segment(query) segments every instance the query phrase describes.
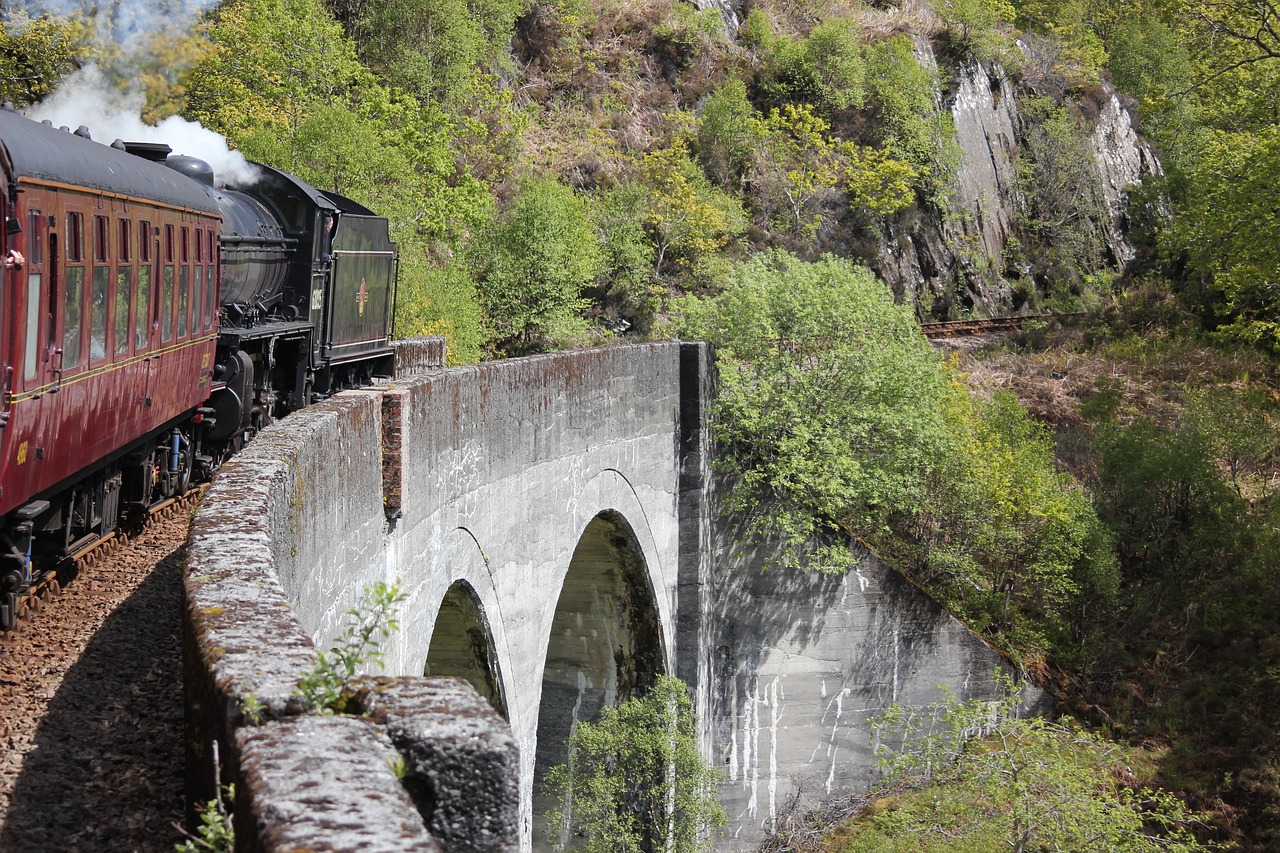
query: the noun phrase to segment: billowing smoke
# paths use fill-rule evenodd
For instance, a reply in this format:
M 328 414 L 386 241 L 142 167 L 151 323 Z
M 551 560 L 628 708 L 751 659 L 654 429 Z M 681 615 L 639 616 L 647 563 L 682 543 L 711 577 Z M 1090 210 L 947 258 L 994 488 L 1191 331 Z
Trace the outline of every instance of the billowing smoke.
M 200 13 L 216 5 L 219 0 L 7 0 L 0 4 L 0 13 L 6 21 L 20 22 L 23 17 L 36 18 L 46 14 L 79 20 L 87 25 L 100 41 L 113 44 L 126 56 L 144 48 L 148 38 L 164 32 L 190 33 Z
M 22 111 L 29 118 L 75 129 L 84 124 L 95 141 L 110 145 L 113 141 L 165 143 L 176 153 L 197 157 L 211 163 L 218 183 L 252 183 L 256 170 L 240 153 L 230 149 L 222 135 L 176 116 L 151 126 L 140 119 L 146 98 L 141 91 L 120 92 L 96 66 L 90 65 L 67 76 L 54 94 L 41 103 Z M 22 27 L 22 18 L 50 13 L 83 21 L 99 41 L 114 44 L 116 60 L 125 65 L 147 51 L 165 33 L 187 33 L 193 29 L 201 12 L 215 4 L 217 0 L 108 0 L 91 4 L 80 0 L 0 0 L 0 13 L 11 26 Z M 115 79 L 131 78 L 118 68 Z
M 145 97 L 139 92 L 121 93 L 110 86 L 101 72 L 95 66 L 88 66 L 69 76 L 55 93 L 43 102 L 24 111 L 28 117 L 38 121 L 49 120 L 55 126 L 66 126 L 73 130 L 82 125 L 87 126 L 94 140 L 109 145 L 116 139 L 132 142 L 166 143 L 177 153 L 200 158 L 210 163 L 219 183 L 252 184 L 256 170 L 242 154 L 229 148 L 224 136 L 174 115 L 154 126 L 144 123 L 140 118 Z

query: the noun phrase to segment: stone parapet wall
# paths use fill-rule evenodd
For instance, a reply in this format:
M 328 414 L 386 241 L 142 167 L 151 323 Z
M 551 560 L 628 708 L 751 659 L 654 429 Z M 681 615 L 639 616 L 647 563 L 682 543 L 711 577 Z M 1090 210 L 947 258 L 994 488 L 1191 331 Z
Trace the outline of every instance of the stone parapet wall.
M 344 393 L 264 430 L 247 450 L 223 468 L 193 522 L 185 573 L 184 674 L 187 696 L 188 793 L 192 804 L 213 798 L 216 754 L 222 781 L 237 784 L 237 851 L 331 850 L 368 851 L 502 851 L 516 848 L 518 749 L 507 725 L 467 684 L 453 679 L 370 679 L 357 685 L 353 716 L 317 717 L 296 692 L 298 680 L 315 660 L 315 642 L 296 616 L 299 605 L 327 615 L 328 635 L 335 635 L 349 601 L 338 600 L 338 588 L 312 583 L 313 578 L 339 577 L 343 565 L 369 562 L 372 575 L 381 580 L 386 520 L 383 504 L 383 394 L 376 390 Z

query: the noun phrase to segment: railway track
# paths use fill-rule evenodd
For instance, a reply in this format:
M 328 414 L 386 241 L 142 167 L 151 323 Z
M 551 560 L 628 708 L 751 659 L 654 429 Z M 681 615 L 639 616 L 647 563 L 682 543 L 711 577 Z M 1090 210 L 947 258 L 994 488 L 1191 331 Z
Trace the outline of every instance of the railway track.
M 933 340 L 1020 331 L 1026 322 L 1059 319 L 1059 315 L 1046 314 L 1040 315 L 993 318 L 925 323 L 920 324 L 926 338 Z
M 172 506 L 143 527 L 117 539 L 109 557 L 97 550 L 93 567 L 68 584 L 16 630 L 0 634 L 0 851 L 19 853 L 43 851 L 129 851 L 133 853 L 171 853 L 182 835 L 173 826 L 183 822 L 185 808 L 181 642 L 182 563 L 191 515 Z
M 143 515 L 120 526 L 116 531 L 76 548 L 52 570 L 33 580 L 24 596 L 19 599 L 16 631 L 51 599 L 60 593 L 63 585 L 74 580 L 82 570 L 91 567 L 112 556 L 132 538 L 144 533 L 154 524 L 172 517 L 175 513 L 187 511 L 194 505 L 208 485 L 202 484 L 179 496 L 172 497 L 155 504 Z

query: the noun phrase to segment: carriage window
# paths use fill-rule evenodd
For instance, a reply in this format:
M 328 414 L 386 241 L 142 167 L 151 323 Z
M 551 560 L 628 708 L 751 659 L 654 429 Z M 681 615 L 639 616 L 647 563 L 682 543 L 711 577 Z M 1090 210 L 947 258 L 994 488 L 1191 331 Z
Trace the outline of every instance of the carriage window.
M 94 215 L 93 220 L 93 257 L 95 264 L 92 275 L 92 285 L 90 297 L 90 360 L 95 361 L 105 358 L 107 354 L 107 327 L 108 293 L 110 270 L 106 265 L 108 259 L 110 238 L 109 221 L 107 217 Z
M 64 369 L 79 365 L 81 358 L 81 345 L 83 296 L 84 288 L 84 266 L 67 267 L 66 274 L 66 289 L 63 305 L 63 346 L 62 365 Z
M 148 264 L 151 260 L 152 228 L 149 222 L 145 221 L 140 221 L 139 226 L 139 238 L 138 255 L 140 262 Z
M 199 263 L 203 262 L 203 248 L 204 242 L 202 234 L 198 229 L 195 233 L 194 247 L 195 249 L 195 261 Z
M 189 278 L 190 272 L 188 267 L 184 265 L 179 268 L 178 320 L 178 337 L 186 337 L 187 331 L 189 308 Z
M 94 216 L 94 252 L 93 257 L 95 262 L 104 263 L 108 260 L 109 244 L 108 218 L 104 216 Z
M 136 350 L 145 349 L 148 343 L 148 309 L 150 293 L 151 271 L 151 266 L 140 265 L 138 269 L 136 298 L 134 299 L 135 311 L 134 333 Z
M 131 221 L 126 219 L 120 219 L 118 222 L 118 236 L 117 257 L 118 263 L 125 264 L 131 263 L 132 259 L 131 228 Z
M 203 278 L 203 265 L 197 265 L 192 268 L 191 303 L 192 309 L 191 330 L 194 335 L 201 329 L 201 315 Z M 198 238 L 195 245 L 200 246 Z
M 184 226 L 180 230 L 180 262 L 185 264 L 190 262 L 189 239 L 189 228 Z
M 214 298 L 215 290 L 214 282 L 215 268 L 211 263 L 206 269 L 206 277 L 204 317 L 204 328 L 207 332 L 212 329 L 215 312 Z
M 132 287 L 131 267 L 120 265 L 117 269 L 117 277 L 114 310 L 114 331 L 115 355 L 127 354 L 129 349 L 130 322 L 129 318 Z
M 172 263 L 174 260 L 174 227 L 170 224 L 166 224 L 164 228 L 164 253 L 163 258 L 166 263 Z
M 174 266 L 166 265 L 163 272 L 162 297 L 162 304 L 160 317 L 161 337 L 162 342 L 170 341 L 173 336 L 174 271 Z
M 33 271 L 28 276 L 27 299 L 26 314 L 27 314 L 25 351 L 24 378 L 29 381 L 36 376 L 39 353 L 39 334 L 41 311 L 42 275 Z M 40 244 L 33 239 L 29 244 L 33 250 L 33 257 Z
M 43 264 L 44 249 L 43 244 L 43 233 L 44 218 L 39 210 L 29 210 L 29 217 L 28 240 L 29 262 L 33 265 L 39 265 Z
M 66 248 L 66 257 L 69 262 L 78 263 L 84 260 L 83 245 L 83 213 L 68 212 L 67 217 Z
M 107 325 L 108 291 L 110 268 L 106 266 L 94 266 L 91 298 L 90 351 L 90 359 L 95 362 L 107 356 Z

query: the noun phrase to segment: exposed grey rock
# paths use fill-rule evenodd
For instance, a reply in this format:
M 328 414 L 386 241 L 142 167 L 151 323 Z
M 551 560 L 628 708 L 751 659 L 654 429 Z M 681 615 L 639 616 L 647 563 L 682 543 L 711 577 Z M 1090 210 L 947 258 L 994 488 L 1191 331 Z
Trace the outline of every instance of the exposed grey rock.
M 1124 266 L 1133 260 L 1135 252 L 1125 237 L 1125 204 L 1128 191 L 1140 183 L 1148 176 L 1160 174 L 1162 170 L 1152 147 L 1138 136 L 1129 113 L 1122 105 L 1117 95 L 1113 91 L 1100 112 L 1090 137 L 1090 144 L 1103 178 L 1101 187 L 1110 215 L 1106 228 L 1107 242 L 1119 265 Z
M 1018 235 L 1018 221 L 1027 206 L 1018 184 L 1017 160 L 1026 128 L 1017 102 L 1027 94 L 996 64 L 968 62 L 954 71 L 945 107 L 950 111 L 960 155 L 955 177 L 954 193 L 944 210 L 929 206 L 912 208 L 884 222 L 873 266 L 902 300 L 912 302 L 921 316 L 954 314 L 959 309 L 981 315 L 1007 314 L 1013 307 L 1014 292 L 1010 282 L 1028 271 L 1009 267 L 1007 248 Z M 1110 221 L 1101 223 L 1109 252 L 1121 270 L 1136 253 L 1126 238 L 1124 213 L 1125 191 L 1161 169 L 1152 149 L 1135 132 L 1129 114 L 1114 93 L 1104 88 L 1107 96 L 1090 128 L 1090 145 L 1100 173 Z M 917 59 L 928 68 L 937 64 L 926 41 L 917 40 Z

